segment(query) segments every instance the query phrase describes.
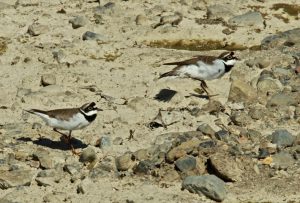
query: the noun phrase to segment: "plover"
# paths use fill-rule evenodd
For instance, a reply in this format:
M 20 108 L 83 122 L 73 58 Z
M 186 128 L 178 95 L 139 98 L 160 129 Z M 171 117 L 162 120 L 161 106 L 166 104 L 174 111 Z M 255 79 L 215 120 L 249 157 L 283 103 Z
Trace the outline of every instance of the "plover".
M 191 78 L 197 80 L 201 82 L 200 86 L 206 93 L 208 97 L 214 96 L 216 95 L 210 95 L 207 90 L 208 87 L 205 80 L 211 80 L 216 79 L 222 77 L 226 73 L 230 71 L 235 64 L 238 59 L 234 54 L 234 52 L 223 52 L 217 57 L 213 56 L 209 56 L 199 55 L 191 59 L 183 61 L 167 63 L 162 65 L 177 65 L 174 69 L 161 75 L 160 74 L 160 78 L 172 76 L 183 78 Z
M 83 129 L 93 122 L 96 119 L 98 111 L 102 111 L 102 109 L 97 108 L 95 102 L 90 102 L 92 103 L 87 103 L 83 105 L 79 108 L 74 108 L 56 109 L 47 111 L 36 109 L 24 110 L 30 113 L 34 114 L 42 118 L 48 126 L 53 127 L 53 131 L 60 133 L 71 147 L 74 154 L 77 154 L 72 144 L 71 143 L 71 134 L 73 130 Z M 68 130 L 69 134 L 67 135 L 58 131 L 59 130 Z

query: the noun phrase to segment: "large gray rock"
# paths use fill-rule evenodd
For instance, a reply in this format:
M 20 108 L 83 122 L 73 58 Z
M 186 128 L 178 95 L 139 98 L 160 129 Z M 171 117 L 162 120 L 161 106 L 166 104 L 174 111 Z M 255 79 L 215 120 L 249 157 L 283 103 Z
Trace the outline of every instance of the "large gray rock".
M 246 13 L 241 15 L 236 16 L 228 20 L 230 21 L 227 21 L 231 24 L 239 26 L 253 26 L 257 28 L 264 28 L 264 20 L 260 12 L 256 12 L 250 11 Z
M 290 30 L 277 34 L 269 36 L 263 39 L 261 43 L 261 46 L 263 49 L 278 48 L 287 44 L 300 44 L 300 28 L 297 28 Z
M 222 180 L 217 177 L 213 175 L 204 175 L 202 176 L 189 176 L 185 178 L 182 184 L 182 188 L 187 190 L 193 193 L 197 193 L 198 195 L 202 195 L 202 194 L 210 198 L 211 199 L 218 201 L 222 201 L 225 199 L 226 195 L 225 184 Z
M 222 4 L 214 4 L 216 5 L 212 5 L 208 7 L 207 8 L 207 15 L 208 19 L 213 19 L 231 17 L 234 15 L 234 11 L 230 8 L 232 7 Z
M 34 177 L 36 172 L 31 170 L 15 170 L 11 171 L 0 171 L 0 189 L 6 189 L 19 186 L 29 186 L 31 183 Z
M 279 129 L 281 130 L 277 130 L 273 132 L 271 136 L 272 136 L 272 142 L 273 144 L 277 144 L 277 146 L 285 147 L 292 146 L 294 141 L 295 141 L 295 137 L 290 133 L 287 130 L 283 129 Z

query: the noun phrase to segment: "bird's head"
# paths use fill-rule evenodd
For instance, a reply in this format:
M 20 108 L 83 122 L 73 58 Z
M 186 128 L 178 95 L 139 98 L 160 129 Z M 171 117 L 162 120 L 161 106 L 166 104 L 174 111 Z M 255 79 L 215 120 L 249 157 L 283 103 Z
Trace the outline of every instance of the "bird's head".
M 232 52 L 223 52 L 218 58 L 222 60 L 223 60 L 224 64 L 228 66 L 234 66 L 237 61 L 239 60 L 234 54 L 234 52 L 230 51 Z
M 103 111 L 103 110 L 97 107 L 96 106 L 95 102 L 90 102 L 92 103 L 87 103 L 81 106 L 80 109 L 85 115 L 89 116 L 96 115 L 98 111 Z

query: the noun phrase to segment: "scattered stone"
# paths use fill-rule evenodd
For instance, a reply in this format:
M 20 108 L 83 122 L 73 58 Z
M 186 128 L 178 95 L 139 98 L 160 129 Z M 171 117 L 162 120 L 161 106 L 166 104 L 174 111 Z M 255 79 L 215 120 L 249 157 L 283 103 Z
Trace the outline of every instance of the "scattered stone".
M 245 125 L 249 124 L 250 120 L 251 120 L 247 113 L 243 111 L 237 111 L 233 112 L 230 118 L 233 123 L 238 126 L 247 126 Z
M 118 171 L 127 171 L 127 170 L 132 168 L 133 167 L 135 162 L 133 160 L 132 155 L 131 153 L 127 153 L 123 155 L 116 158 L 116 166 Z
M 229 95 L 228 100 L 234 102 L 241 102 L 252 103 L 252 102 L 257 100 L 257 96 L 256 92 L 253 87 L 250 86 L 250 85 L 243 81 L 236 79 L 238 80 L 233 80 L 233 82 L 232 82 Z
M 134 156 L 136 160 L 140 161 L 145 160 L 150 158 L 150 154 L 148 150 L 146 149 L 141 149 L 133 153 L 133 157 Z
M 51 169 L 55 167 L 55 163 L 54 159 L 51 159 L 50 153 L 48 151 L 41 148 L 38 148 L 37 151 L 36 150 L 33 154 L 33 157 L 37 159 L 40 163 L 40 166 L 44 169 Z
M 53 58 L 59 63 L 61 63 L 66 62 L 64 60 L 66 57 L 63 51 L 64 50 L 59 49 L 61 50 L 54 51 L 52 52 L 53 56 Z
M 122 145 L 123 143 L 123 138 L 119 137 L 117 137 L 113 140 L 113 144 L 116 145 Z
M 55 75 L 51 74 L 45 74 L 41 76 L 41 84 L 42 86 L 55 85 L 56 83 L 56 79 Z
M 199 145 L 199 147 L 204 148 L 212 148 L 216 146 L 216 143 L 212 140 L 206 140 L 208 141 L 201 142 Z
M 104 136 L 100 138 L 99 141 L 99 146 L 102 150 L 103 149 L 107 148 L 111 146 L 111 138 L 107 136 Z
M 82 162 L 92 162 L 97 158 L 96 153 L 94 147 L 90 146 L 86 148 L 85 148 L 80 155 L 80 159 L 78 159 Z
M 155 168 L 155 167 L 154 163 L 148 160 L 143 160 L 145 161 L 140 161 L 133 169 L 134 173 L 140 175 L 148 175 L 152 174 L 152 172 Z
M 280 107 L 293 106 L 297 106 L 299 102 L 296 98 L 287 93 L 276 93 L 278 94 L 274 94 L 268 101 L 266 107 L 270 108 L 271 107 Z
M 276 153 L 273 157 L 272 155 L 273 161 L 271 165 L 272 166 L 280 170 L 281 169 L 286 169 L 291 166 L 292 166 L 295 161 L 292 155 L 286 152 L 281 152 L 277 154 Z
M 207 18 L 210 19 L 215 19 L 227 17 L 232 17 L 234 15 L 234 11 L 232 10 L 230 6 L 218 4 L 214 4 L 216 5 L 212 5 L 208 7 L 207 8 Z
M 223 141 L 227 140 L 227 139 L 229 136 L 229 132 L 225 130 L 219 130 L 221 131 L 217 131 L 215 134 L 215 137 L 219 140 L 223 140 Z
M 295 28 L 295 29 L 284 31 L 286 32 L 281 32 L 278 34 L 272 35 L 267 37 L 263 39 L 261 43 L 261 47 L 264 49 L 278 48 L 284 46 L 288 43 L 299 44 L 300 42 L 300 28 Z
M 72 25 L 72 28 L 75 29 L 85 26 L 88 22 L 88 20 L 83 16 L 76 16 L 76 17 L 70 20 L 69 19 L 69 23 L 73 24 Z
M 172 149 L 168 152 L 166 156 L 166 160 L 169 162 L 173 162 L 179 158 L 182 157 L 191 152 L 199 146 L 200 142 L 200 140 L 196 138 L 192 138 L 192 139 L 185 142 L 183 142 L 178 146 Z
M 82 166 L 78 163 L 74 164 L 76 163 L 72 164 L 67 164 L 63 167 L 64 171 L 68 172 L 70 175 L 75 175 L 80 171 L 81 167 Z
M 41 186 L 47 187 L 48 186 L 52 186 L 55 182 L 53 178 L 51 177 L 38 177 L 35 179 L 38 185 Z
M 225 109 L 223 105 L 222 106 L 221 102 L 214 100 L 209 100 L 209 102 L 208 103 L 203 105 L 201 109 L 201 110 L 209 113 L 213 115 L 217 115 L 219 112 L 223 112 Z
M 219 153 L 216 153 L 209 158 L 208 163 L 208 167 L 210 167 L 212 173 L 213 173 L 217 176 L 225 181 L 232 181 L 230 182 L 240 181 L 242 176 L 243 171 L 240 168 L 235 160 L 228 155 Z
M 171 24 L 172 26 L 176 26 L 182 21 L 183 17 L 181 13 L 177 12 L 173 15 L 170 15 L 161 17 L 160 22 L 152 27 L 154 28 L 154 29 L 158 27 L 159 26 L 167 24 Z
M 92 180 L 87 177 L 84 179 L 83 179 L 77 187 L 77 193 L 86 194 L 90 189 L 92 184 L 93 184 Z
M 241 15 L 236 16 L 228 20 L 230 21 L 227 21 L 231 24 L 239 26 L 254 26 L 254 27 L 263 29 L 264 27 L 264 20 L 260 12 L 252 11 L 250 11 L 246 13 Z
M 259 92 L 265 95 L 269 95 L 271 93 L 275 93 L 280 91 L 284 88 L 279 80 L 268 77 L 262 77 L 264 78 L 260 78 L 257 83 L 257 88 Z
M 112 2 L 109 2 L 105 4 L 106 5 L 96 7 L 96 10 L 95 8 L 94 13 L 101 14 L 112 14 L 116 4 Z
M 49 27 L 46 25 L 37 24 L 33 24 L 29 26 L 28 29 L 28 33 L 33 36 L 36 36 L 47 33 L 49 31 Z
M 175 165 L 181 172 L 185 172 L 190 171 L 196 169 L 197 164 L 196 159 L 195 157 L 191 156 L 185 156 L 183 157 L 182 157 L 177 160 L 176 159 Z
M 87 40 L 96 40 L 105 41 L 106 39 L 106 37 L 100 34 L 99 34 L 92 32 L 88 31 L 83 34 L 82 38 L 84 41 Z
M 204 175 L 200 176 L 189 176 L 185 178 L 182 184 L 182 188 L 187 190 L 193 193 L 196 193 L 201 196 L 202 194 L 216 201 L 222 201 L 225 199 L 226 195 L 225 184 L 222 180 L 217 177 L 213 175 Z
M 248 115 L 253 119 L 258 120 L 262 119 L 267 116 L 266 112 L 264 111 L 266 110 L 260 107 L 254 106 L 255 107 L 251 107 L 249 110 Z
M 0 171 L 0 189 L 6 189 L 19 186 L 29 186 L 34 178 L 35 172 L 31 170 L 14 170 L 12 171 Z
M 258 158 L 260 159 L 264 159 L 270 155 L 269 151 L 268 150 L 264 148 L 260 148 L 259 151 Z
M 295 140 L 295 137 L 290 133 L 286 130 L 285 129 L 281 129 L 273 132 L 271 136 L 272 138 L 272 142 L 273 144 L 277 144 L 278 147 L 287 147 L 292 146 Z
M 146 25 L 148 22 L 148 20 L 146 16 L 141 14 L 139 15 L 137 15 L 135 21 L 137 26 L 138 25 Z
M 197 131 L 199 131 L 203 133 L 205 135 L 209 135 L 207 136 L 213 137 L 215 134 L 215 132 L 210 125 L 205 123 L 206 124 L 201 124 L 197 129 Z

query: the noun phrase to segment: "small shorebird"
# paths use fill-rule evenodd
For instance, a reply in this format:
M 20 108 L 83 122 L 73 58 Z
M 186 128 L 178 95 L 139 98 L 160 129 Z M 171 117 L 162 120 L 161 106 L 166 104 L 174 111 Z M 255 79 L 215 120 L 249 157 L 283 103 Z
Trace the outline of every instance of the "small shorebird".
M 199 80 L 201 82 L 200 86 L 206 93 L 208 97 L 217 96 L 215 95 L 211 95 L 207 92 L 208 87 L 205 80 L 211 80 L 216 79 L 222 77 L 226 73 L 230 71 L 238 59 L 234 54 L 234 52 L 222 52 L 218 57 L 212 56 L 198 55 L 191 59 L 183 61 L 166 63 L 162 65 L 177 65 L 174 69 L 161 75 L 160 78 L 172 76 L 183 78 L 191 78 L 195 80 Z
M 24 110 L 30 113 L 34 114 L 40 117 L 45 121 L 47 126 L 53 127 L 54 131 L 59 133 L 64 136 L 65 141 L 71 146 L 73 154 L 77 154 L 71 142 L 71 132 L 74 130 L 82 129 L 86 127 L 90 124 L 96 119 L 98 111 L 102 111 L 102 109 L 97 108 L 95 102 L 90 102 L 92 103 L 87 103 L 83 105 L 79 108 L 72 108 L 58 109 L 46 111 L 37 109 Z M 68 130 L 69 134 L 67 135 L 58 131 L 59 130 Z

